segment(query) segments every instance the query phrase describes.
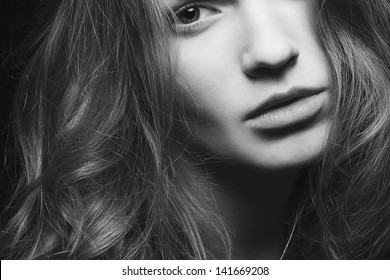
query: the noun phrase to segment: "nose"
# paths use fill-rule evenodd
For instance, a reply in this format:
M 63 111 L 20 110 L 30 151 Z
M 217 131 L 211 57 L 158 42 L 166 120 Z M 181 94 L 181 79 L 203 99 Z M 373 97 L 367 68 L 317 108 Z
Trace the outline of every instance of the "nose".
M 289 33 L 286 25 L 275 16 L 277 9 L 264 5 L 261 7 L 257 7 L 256 4 L 264 1 L 246 1 L 254 5 L 247 5 L 241 8 L 242 14 L 243 30 L 245 31 L 244 44 L 242 55 L 242 68 L 245 74 L 251 77 L 257 77 L 267 75 L 272 75 L 280 73 L 296 63 L 299 56 L 299 49 L 297 44 Z

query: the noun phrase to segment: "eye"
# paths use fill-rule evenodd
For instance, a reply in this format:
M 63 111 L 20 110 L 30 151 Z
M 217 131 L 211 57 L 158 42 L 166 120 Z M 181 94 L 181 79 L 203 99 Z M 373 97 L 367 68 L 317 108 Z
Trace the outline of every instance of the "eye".
M 187 25 L 191 25 L 196 24 L 202 22 L 212 16 L 216 14 L 220 13 L 220 11 L 202 4 L 203 5 L 199 4 L 192 3 L 194 4 L 189 4 L 175 10 L 174 12 L 176 16 L 177 20 L 177 23 L 178 27 L 183 27 Z

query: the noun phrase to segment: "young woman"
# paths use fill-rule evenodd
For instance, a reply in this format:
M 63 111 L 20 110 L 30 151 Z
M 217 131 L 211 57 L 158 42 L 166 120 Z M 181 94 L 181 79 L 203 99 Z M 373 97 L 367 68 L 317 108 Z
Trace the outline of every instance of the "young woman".
M 20 176 L 16 185 L 9 189 L 12 199 L 5 214 L 1 240 L 2 258 L 117 259 L 220 259 L 225 258 L 374 259 L 390 257 L 390 121 L 390 45 L 388 27 L 390 23 L 390 2 L 386 0 L 293 0 L 208 0 L 204 1 L 170 0 L 78 0 L 50 1 L 47 15 L 42 22 L 43 31 L 36 39 L 34 53 L 22 76 L 14 107 L 14 129 L 20 156 Z

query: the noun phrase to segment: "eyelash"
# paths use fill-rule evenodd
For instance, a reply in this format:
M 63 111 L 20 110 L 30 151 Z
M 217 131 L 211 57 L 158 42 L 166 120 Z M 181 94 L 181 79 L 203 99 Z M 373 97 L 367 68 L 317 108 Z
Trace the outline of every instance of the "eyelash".
M 183 6 L 173 10 L 174 14 L 177 16 L 180 12 L 184 12 L 190 9 L 191 8 L 203 9 L 207 9 L 211 11 L 212 13 L 217 14 L 221 12 L 221 11 L 215 8 L 205 4 L 197 3 L 190 3 Z M 204 20 L 197 20 L 196 22 L 187 24 L 182 24 L 178 23 L 178 19 L 176 19 L 174 24 L 177 31 L 184 33 L 194 31 L 198 29 L 204 22 Z

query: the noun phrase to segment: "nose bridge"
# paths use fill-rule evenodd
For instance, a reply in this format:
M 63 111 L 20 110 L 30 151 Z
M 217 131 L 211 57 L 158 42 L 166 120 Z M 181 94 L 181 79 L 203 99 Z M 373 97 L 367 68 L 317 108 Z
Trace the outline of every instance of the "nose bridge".
M 278 13 L 277 6 L 270 0 L 243 0 L 240 8 L 244 29 L 246 34 L 242 61 L 244 69 L 251 69 L 260 67 L 275 68 L 281 67 L 293 58 L 299 56 L 299 50 L 297 45 L 291 37 L 281 17 Z

